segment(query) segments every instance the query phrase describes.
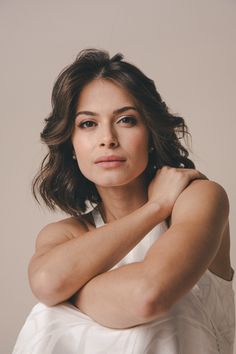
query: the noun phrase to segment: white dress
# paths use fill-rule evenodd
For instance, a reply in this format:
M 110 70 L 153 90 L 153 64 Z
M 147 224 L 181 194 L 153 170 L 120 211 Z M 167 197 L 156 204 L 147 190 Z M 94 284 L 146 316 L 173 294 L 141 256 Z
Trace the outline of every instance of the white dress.
M 232 281 L 226 281 L 207 270 L 187 295 L 177 302 L 168 313 L 160 319 L 128 329 L 112 329 L 101 325 L 83 313 L 77 308 L 67 302 L 51 307 L 39 303 L 34 306 L 27 318 L 17 338 L 13 354 L 220 354 L 233 354 L 233 350 L 235 330 L 235 315 L 234 292 L 232 286 Z M 143 260 L 147 251 L 152 244 L 167 228 L 164 221 L 154 227 L 125 257 L 112 268 L 113 269 L 125 264 Z M 92 213 L 96 227 L 105 225 L 97 208 L 93 208 Z

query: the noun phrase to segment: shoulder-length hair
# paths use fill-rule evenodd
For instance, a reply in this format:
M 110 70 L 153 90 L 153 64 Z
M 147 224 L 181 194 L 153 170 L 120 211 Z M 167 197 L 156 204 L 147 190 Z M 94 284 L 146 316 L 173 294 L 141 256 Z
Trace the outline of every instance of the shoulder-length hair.
M 188 157 L 189 153 L 179 140 L 186 137 L 186 134 L 190 134 L 183 118 L 170 113 L 165 103 L 156 89 L 154 82 L 135 66 L 123 60 L 123 54 L 119 53 L 110 58 L 108 51 L 90 48 L 82 50 L 77 56 L 75 61 L 60 73 L 54 85 L 52 93 L 52 112 L 45 120 L 45 126 L 40 135 L 41 141 L 47 145 L 49 150 L 41 164 L 40 169 L 34 178 L 32 185 L 32 192 L 38 202 L 37 193 L 51 210 L 58 208 L 71 215 L 76 216 L 86 212 L 88 206 L 87 202 L 97 204 L 102 200 L 94 184 L 81 173 L 76 160 L 72 159 L 73 151 L 71 137 L 73 130 L 78 98 L 85 85 L 95 79 L 101 78 L 117 84 L 127 90 L 133 98 L 141 115 L 145 122 L 151 135 L 151 146 L 155 148 L 149 155 L 149 160 L 145 171 L 146 183 L 150 183 L 157 170 L 165 165 L 173 167 L 195 168 L 194 164 Z

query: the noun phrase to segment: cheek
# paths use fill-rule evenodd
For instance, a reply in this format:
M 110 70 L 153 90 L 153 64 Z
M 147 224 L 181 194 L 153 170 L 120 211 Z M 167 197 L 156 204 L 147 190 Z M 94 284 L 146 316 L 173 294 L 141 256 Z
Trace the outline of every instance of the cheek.
M 89 141 L 89 139 L 84 139 L 82 138 L 78 139 L 78 136 L 77 138 L 72 140 L 72 142 L 74 149 L 76 153 L 77 158 L 77 162 L 78 166 L 82 173 L 84 173 L 88 168 L 91 156 L 91 147 Z
M 144 134 L 138 134 L 129 138 L 129 150 L 133 153 L 131 154 L 137 157 L 137 161 L 146 157 L 147 159 L 148 157 L 148 143 L 147 136 Z
M 89 139 L 85 137 L 80 137 L 77 135 L 72 141 L 74 149 L 76 152 L 77 158 L 81 157 L 79 156 L 83 157 L 89 154 L 91 149 L 91 144 L 90 139 Z

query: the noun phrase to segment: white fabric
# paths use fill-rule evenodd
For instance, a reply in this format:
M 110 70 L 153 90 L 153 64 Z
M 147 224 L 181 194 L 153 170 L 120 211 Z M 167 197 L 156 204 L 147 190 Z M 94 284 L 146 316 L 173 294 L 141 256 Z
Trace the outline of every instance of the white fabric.
M 113 329 L 102 326 L 67 302 L 52 307 L 48 307 L 41 303 L 35 304 L 18 336 L 14 349 L 12 354 L 197 354 L 233 354 L 233 348 L 235 328 L 235 313 L 234 294 L 231 281 L 226 281 L 207 270 L 190 292 L 174 305 L 169 313 L 158 320 L 142 325 L 127 329 Z M 147 251 L 154 241 L 167 229 L 164 222 L 155 227 L 118 263 L 112 269 L 125 264 L 143 260 Z M 97 227 L 102 226 L 104 223 L 96 207 L 92 212 Z

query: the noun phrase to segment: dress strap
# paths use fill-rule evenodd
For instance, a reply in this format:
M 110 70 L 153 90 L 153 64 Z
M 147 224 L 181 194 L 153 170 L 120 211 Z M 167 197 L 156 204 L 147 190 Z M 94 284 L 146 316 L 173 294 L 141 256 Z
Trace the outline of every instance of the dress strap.
M 94 221 L 94 225 L 95 223 L 96 228 L 101 226 L 105 225 L 105 223 L 97 206 L 92 210 L 92 214 Z

